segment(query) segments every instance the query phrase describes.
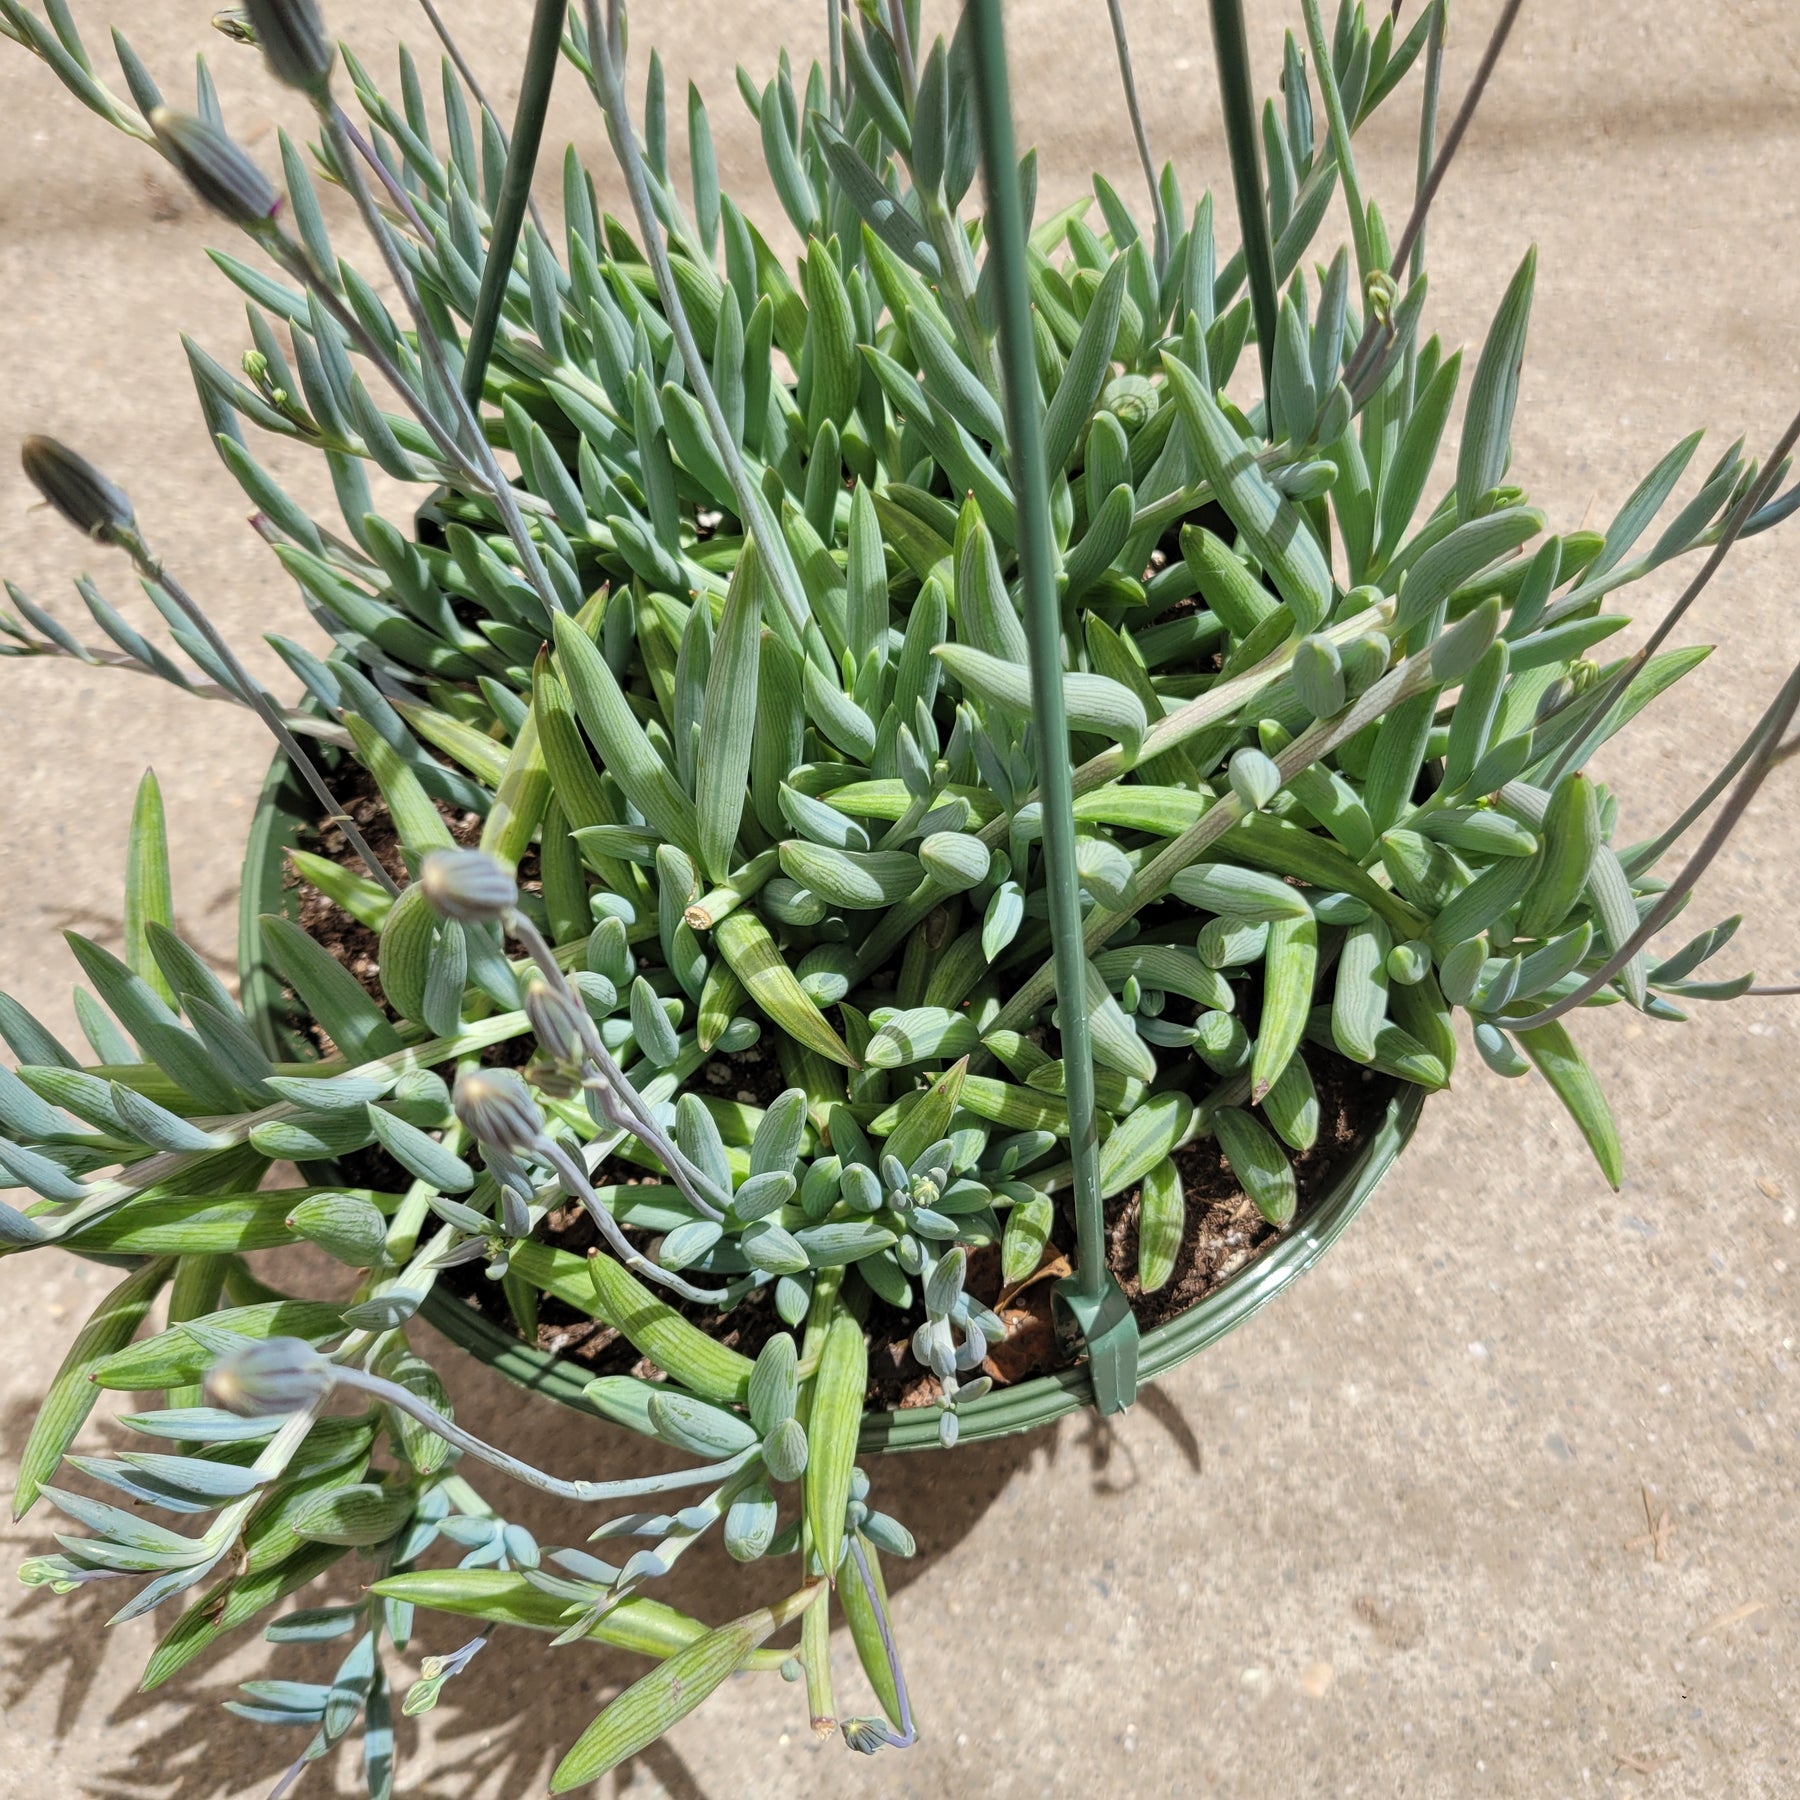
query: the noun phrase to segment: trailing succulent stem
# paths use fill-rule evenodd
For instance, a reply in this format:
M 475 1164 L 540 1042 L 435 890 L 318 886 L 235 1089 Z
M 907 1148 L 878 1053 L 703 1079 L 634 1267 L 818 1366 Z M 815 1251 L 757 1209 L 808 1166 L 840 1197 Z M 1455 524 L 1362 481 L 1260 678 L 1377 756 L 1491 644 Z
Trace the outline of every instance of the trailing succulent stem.
M 1797 420 L 1760 466 L 1735 443 L 1695 480 L 1696 432 L 1657 460 L 1605 530 L 1552 533 L 1511 464 L 1537 263 L 1524 253 L 1470 369 L 1425 329 L 1424 223 L 1519 9 L 1510 3 L 1440 143 L 1444 0 L 1400 22 L 1304 0 L 1276 96 L 1257 107 L 1237 0 L 1211 6 L 1242 243 L 1220 262 L 1214 204 L 1153 163 L 1118 0 L 1109 13 L 1149 203 L 1148 228 L 1113 186 L 1040 218 L 1035 157 L 1013 146 L 997 4 L 971 0 L 952 39 L 924 41 L 916 0 L 827 8 L 826 63 L 738 74 L 800 260 L 790 268 L 720 184 L 705 99 L 685 95 L 688 183 L 673 178 L 669 96 L 654 52 L 634 111 L 622 6 L 538 4 L 510 139 L 447 34 L 436 102 L 406 52 L 392 98 L 304 0 L 263 0 L 220 22 L 303 98 L 319 142 L 278 141 L 282 188 L 230 133 L 203 60 L 190 116 L 115 33 L 125 99 L 99 76 L 67 7 L 0 0 L 0 27 L 94 112 L 168 161 L 249 246 L 213 260 L 247 300 L 250 344 L 234 369 L 188 344 L 204 425 L 318 632 L 314 647 L 270 636 L 304 698 L 279 706 L 149 547 L 126 494 L 71 449 L 30 439 L 25 471 L 56 513 L 131 559 L 158 623 L 147 633 L 82 577 L 99 648 L 16 588 L 1 650 L 132 669 L 258 711 L 314 795 L 319 830 L 288 854 L 313 906 L 366 938 L 361 976 L 283 910 L 256 927 L 306 1036 L 236 996 L 177 934 L 159 788 L 147 777 L 132 821 L 121 955 L 77 935 L 79 1048 L 0 995 L 0 1255 L 59 1245 L 119 1270 L 70 1349 L 25 1445 L 15 1509 L 46 1499 L 82 1529 L 24 1567 L 34 1585 L 127 1584 L 119 1619 L 180 1602 L 145 1675 L 155 1685 L 356 1549 L 375 1565 L 355 1600 L 282 1615 L 272 1640 L 343 1643 L 331 1682 L 251 1681 L 236 1710 L 310 1731 L 283 1789 L 359 1724 L 371 1794 L 394 1781 L 386 1650 L 406 1650 L 417 1605 L 475 1619 L 479 1636 L 425 1664 L 401 1708 L 425 1711 L 502 1624 L 629 1649 L 652 1664 L 568 1749 L 556 1790 L 594 1781 L 743 1670 L 803 1680 L 814 1726 L 870 1753 L 917 1737 L 882 1568 L 914 1539 L 869 1501 L 870 1336 L 909 1347 L 942 1444 L 1011 1419 L 994 1385 L 1008 1292 L 1075 1252 L 1072 1308 L 1168 1284 L 1188 1238 L 1182 1151 L 1211 1143 L 1273 1232 L 1297 1218 L 1327 1060 L 1436 1093 L 1449 1085 L 1464 1011 L 1480 1057 L 1504 1077 L 1540 1071 L 1617 1184 L 1616 1124 L 1565 1019 L 1595 1005 L 1667 1020 L 1749 984 L 1706 972 L 1737 921 L 1655 948 L 1760 784 L 1795 750 L 1796 674 L 1693 804 L 1652 840 L 1618 847 L 1602 747 L 1707 653 L 1666 643 L 1734 542 L 1784 520 Z M 464 1430 L 409 1327 L 485 1280 L 527 1342 L 548 1297 L 616 1331 L 657 1373 L 592 1379 L 590 1410 L 688 1459 L 671 1474 L 549 1475 Z M 572 151 L 563 163 L 561 241 L 529 205 L 536 150 L 559 56 L 599 102 L 631 206 L 613 218 Z M 776 1603 L 713 1627 L 656 1599 L 656 1586 L 703 1537 L 739 1561 L 796 1558 Z M 1356 167 L 1355 135 L 1423 56 L 1418 189 L 1397 242 Z M 476 1463 L 571 1503 L 632 1503 L 576 1547 L 543 1548 L 461 1474 Z M 1610 595 L 1698 550 L 1696 574 L 1642 651 L 1609 659 Z M 245 1258 L 304 1241 L 346 1269 L 335 1298 L 303 1301 L 262 1283 Z M 317 519 L 258 460 L 258 432 L 319 453 L 341 516 Z M 116 1454 L 73 1449 L 100 1387 L 141 1395 Z M 880 1716 L 840 1718 L 832 1612 L 841 1612 Z M 383 288 L 330 240 L 318 183 L 348 190 Z M 1104 1206 L 1136 1195 L 1137 1268 L 1107 1268 Z M 396 522 L 375 506 L 369 470 L 410 486 L 417 510 Z M 1349 247 L 1314 246 L 1340 185 L 1352 211 Z M 1467 396 L 1449 484 L 1431 491 L 1459 388 Z M 1657 865 L 1716 806 L 1702 846 L 1672 880 Z M 553 1242 L 552 1215 L 592 1228 L 586 1256 Z M 1078 1379 L 1108 1393 L 1099 1347 Z

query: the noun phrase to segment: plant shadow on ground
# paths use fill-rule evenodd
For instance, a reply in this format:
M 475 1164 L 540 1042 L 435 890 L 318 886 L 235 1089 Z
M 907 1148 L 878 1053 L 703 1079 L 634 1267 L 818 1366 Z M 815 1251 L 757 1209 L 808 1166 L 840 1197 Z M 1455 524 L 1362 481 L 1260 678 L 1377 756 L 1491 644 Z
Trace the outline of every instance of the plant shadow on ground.
M 419 1759 L 416 1725 L 397 1716 L 397 1788 L 414 1800 L 462 1800 L 543 1792 L 551 1765 L 605 1700 L 644 1671 L 643 1660 L 596 1644 L 566 1646 L 550 1658 L 548 1636 L 497 1627 L 485 1648 L 449 1686 L 431 1721 L 432 1763 L 455 1772 L 408 1780 Z M 216 1800 L 268 1791 L 306 1740 L 223 1712 L 239 1680 L 269 1677 L 329 1682 L 342 1645 L 266 1645 L 252 1624 L 150 1695 L 133 1693 L 102 1723 L 131 1747 L 81 1790 L 101 1800 Z M 890 1592 L 904 1593 L 973 1530 L 1016 1475 L 1086 1478 L 1097 1494 L 1122 1498 L 1139 1479 L 1132 1445 L 1113 1425 L 1090 1412 L 1027 1435 L 871 1460 L 872 1502 L 915 1527 L 920 1552 L 911 1562 L 886 1561 Z M 60 1741 L 103 1724 L 89 1716 L 110 1616 L 131 1589 L 127 1582 L 103 1582 L 64 1597 L 20 1591 L 0 1628 L 0 1710 L 55 1693 L 54 1737 Z M 600 1422 L 537 1402 L 521 1412 L 516 1388 L 444 1357 L 460 1420 L 471 1429 L 560 1474 L 598 1465 L 611 1477 L 644 1472 L 670 1460 L 655 1447 Z M 683 1560 L 657 1596 L 715 1623 L 776 1598 L 791 1580 L 792 1565 L 745 1566 L 701 1555 Z M 465 1464 L 492 1505 L 549 1544 L 583 1542 L 585 1525 L 567 1506 Z M 395 1712 L 422 1655 L 453 1649 L 481 1630 L 478 1623 L 422 1612 L 405 1657 L 389 1656 Z M 639 1753 L 645 1777 L 677 1800 L 713 1800 L 666 1740 Z M 1198 1478 L 1202 1462 L 1195 1431 L 1166 1392 L 1148 1385 L 1138 1401 Z M 350 1600 L 374 1570 L 353 1553 L 283 1608 Z M 305 1776 L 297 1791 L 346 1796 L 366 1790 L 341 1750 Z M 833 1633 L 842 1711 L 870 1707 L 846 1633 Z M 43 1504 L 9 1534 L 28 1553 L 51 1551 L 52 1513 Z M 21 1402 L 0 1423 L 0 1455 L 13 1464 L 29 1432 L 33 1407 Z M 804 1732 L 804 1692 L 789 1688 L 798 1739 Z M 108 1424 L 102 1433 L 115 1442 L 131 1435 Z M 161 1630 L 174 1621 L 173 1605 L 157 1615 Z

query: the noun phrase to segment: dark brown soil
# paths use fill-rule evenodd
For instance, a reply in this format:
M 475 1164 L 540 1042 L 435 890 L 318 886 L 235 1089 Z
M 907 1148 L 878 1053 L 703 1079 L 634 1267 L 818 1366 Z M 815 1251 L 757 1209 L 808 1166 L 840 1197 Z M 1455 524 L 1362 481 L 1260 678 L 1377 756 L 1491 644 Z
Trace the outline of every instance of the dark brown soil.
M 1186 1232 L 1172 1274 L 1162 1288 L 1146 1295 L 1137 1280 L 1139 1189 L 1105 1202 L 1107 1260 L 1145 1332 L 1192 1308 L 1280 1236 L 1244 1194 L 1214 1142 L 1207 1138 L 1174 1153 L 1186 1199 Z M 1069 1366 L 1077 1347 L 1060 1338 L 1051 1296 L 1055 1281 L 1070 1272 L 1075 1228 L 1071 1196 L 1065 1192 L 1058 1204 L 1054 1234 L 1036 1274 L 1009 1292 L 1001 1287 L 998 1250 L 989 1249 L 970 1256 L 967 1290 L 999 1313 L 1009 1332 L 983 1365 L 999 1387 Z M 1312 1045 L 1305 1052 L 1320 1103 L 1320 1130 L 1313 1148 L 1294 1157 L 1299 1202 L 1289 1232 L 1304 1227 L 1312 1204 L 1331 1189 L 1378 1126 L 1395 1091 L 1395 1082 Z M 910 1333 L 917 1321 L 878 1301 L 871 1313 L 870 1407 L 891 1408 L 933 1404 L 938 1397 L 938 1383 L 911 1355 Z
M 1186 1312 L 1279 1237 L 1239 1187 L 1214 1143 L 1208 1139 L 1175 1153 L 1187 1201 L 1186 1234 L 1172 1274 L 1160 1291 L 1145 1295 L 1136 1277 L 1139 1193 L 1133 1190 L 1106 1205 L 1108 1259 L 1144 1331 Z M 1068 1195 L 1059 1203 L 1053 1238 L 1036 1273 L 1008 1292 L 1002 1289 L 997 1248 L 971 1254 L 966 1287 L 1005 1320 L 1009 1333 L 983 1366 L 999 1387 L 1070 1365 L 1080 1347 L 1060 1336 L 1051 1296 L 1076 1239 Z M 1320 1100 L 1320 1131 L 1314 1147 L 1294 1159 L 1300 1203 L 1290 1230 L 1302 1227 L 1316 1198 L 1328 1192 L 1378 1125 L 1397 1084 L 1311 1045 L 1306 1056 Z M 914 1317 L 875 1299 L 868 1312 L 871 1346 L 867 1406 L 886 1409 L 933 1404 L 939 1396 L 938 1382 L 910 1354 Z M 540 1297 L 536 1346 L 601 1374 L 658 1373 L 620 1333 L 552 1296 Z M 379 1000 L 379 937 L 289 870 L 286 883 L 300 892 L 300 922 Z M 677 1308 L 723 1343 L 752 1358 L 781 1325 L 769 1287 L 755 1291 L 725 1316 L 710 1308 L 676 1301 Z M 776 1057 L 756 1047 L 706 1064 L 697 1078 L 720 1097 L 764 1107 L 787 1086 Z M 405 879 L 394 827 L 371 777 L 348 760 L 333 778 L 342 803 L 390 874 Z M 500 1283 L 488 1279 L 480 1265 L 462 1265 L 441 1276 L 444 1287 L 510 1333 L 519 1332 Z M 403 1190 L 409 1177 L 375 1145 L 338 1160 L 334 1180 L 384 1191 Z M 581 1255 L 599 1242 L 592 1220 L 572 1204 L 547 1217 L 538 1235 L 546 1244 Z M 317 819 L 299 846 L 355 867 L 356 861 L 336 824 Z M 628 1184 L 659 1179 L 632 1164 L 614 1160 L 601 1171 L 602 1181 Z M 439 806 L 457 842 L 479 838 L 479 819 Z M 496 1046 L 483 1061 L 526 1061 L 528 1039 Z M 1236 984 L 1241 1005 L 1256 1000 L 1249 984 Z M 326 1055 L 332 1048 L 315 1024 L 310 1033 Z M 521 867 L 528 886 L 537 869 Z
M 285 869 L 284 886 L 299 892 L 299 924 L 340 962 L 378 1003 L 384 1001 L 379 979 L 379 935 L 343 910 L 335 902 L 300 877 L 290 864 Z M 374 779 L 361 765 L 345 757 L 331 776 L 332 791 L 388 874 L 403 886 L 408 880 L 395 827 Z M 338 822 L 322 816 L 301 831 L 296 847 L 363 873 L 361 859 L 352 852 Z M 438 808 L 456 842 L 467 847 L 478 842 L 481 828 L 480 816 L 439 804 Z M 315 1025 L 310 1030 L 324 1055 L 333 1053 L 329 1042 Z
M 1190 1309 L 1282 1234 L 1263 1218 L 1239 1187 L 1214 1143 L 1207 1139 L 1175 1153 L 1187 1200 L 1186 1235 L 1170 1279 L 1159 1291 L 1145 1295 L 1136 1279 L 1139 1190 L 1131 1190 L 1106 1205 L 1108 1259 L 1144 1331 Z M 970 1258 L 966 1288 L 1001 1315 L 1009 1330 L 983 1367 L 998 1385 L 1010 1385 L 1070 1364 L 1075 1348 L 1059 1339 L 1052 1307 L 1053 1282 L 1067 1272 L 1076 1232 L 1066 1195 L 1038 1272 L 1008 1293 L 1001 1288 L 998 1249 L 976 1250 Z M 1313 1203 L 1334 1185 L 1376 1129 L 1396 1088 L 1392 1081 L 1313 1046 L 1306 1055 L 1320 1101 L 1319 1140 L 1294 1160 L 1300 1202 L 1290 1231 L 1304 1226 Z M 912 1357 L 910 1341 L 917 1318 L 875 1299 L 869 1309 L 870 1376 L 865 1402 L 872 1410 L 928 1405 L 939 1399 L 938 1382 Z M 573 1361 L 594 1374 L 658 1373 L 620 1333 L 551 1296 L 541 1298 L 536 1347 Z M 724 1317 L 709 1308 L 674 1301 L 678 1309 L 721 1341 L 752 1357 L 780 1326 L 769 1289 L 761 1289 Z M 508 1332 L 518 1333 L 502 1290 L 475 1265 L 463 1265 L 440 1276 L 441 1284 Z M 554 1247 L 584 1255 L 599 1237 L 583 1209 L 571 1205 L 548 1217 L 538 1236 Z M 602 1178 L 627 1183 L 658 1179 L 633 1165 L 614 1162 Z
M 354 975 L 370 994 L 380 1002 L 378 934 L 348 914 L 287 866 L 283 886 L 300 894 L 299 924 Z M 409 880 L 394 824 L 373 777 L 359 765 L 345 758 L 331 776 L 333 791 L 386 871 L 403 886 Z M 335 819 L 321 816 L 302 829 L 295 847 L 325 857 L 360 873 L 363 869 Z M 467 848 L 478 843 L 483 826 L 480 816 L 439 801 L 436 806 L 455 842 Z M 521 888 L 533 892 L 541 887 L 537 850 L 530 848 L 516 870 Z

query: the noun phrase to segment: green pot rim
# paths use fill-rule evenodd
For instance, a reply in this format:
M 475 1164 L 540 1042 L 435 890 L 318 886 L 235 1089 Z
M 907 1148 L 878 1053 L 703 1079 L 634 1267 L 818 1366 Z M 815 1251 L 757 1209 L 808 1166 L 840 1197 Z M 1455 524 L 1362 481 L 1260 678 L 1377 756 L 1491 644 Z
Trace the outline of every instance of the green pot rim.
M 1403 1084 L 1354 1162 L 1289 1232 L 1189 1310 L 1144 1334 L 1139 1350 L 1138 1377 L 1146 1382 L 1172 1370 L 1250 1318 L 1323 1256 L 1367 1201 L 1410 1139 L 1423 1109 L 1427 1090 Z M 287 764 L 277 756 L 259 796 L 247 847 L 240 903 L 239 956 L 243 1007 L 267 1050 L 285 1060 L 304 1055 L 279 975 L 263 953 L 257 919 L 262 912 L 295 912 L 292 891 L 283 887 L 283 855 L 310 803 Z M 603 1416 L 584 1396 L 590 1374 L 578 1365 L 521 1342 L 470 1306 L 434 1286 L 418 1314 L 449 1340 L 522 1388 L 598 1418 Z M 992 1392 L 957 1408 L 960 1444 L 1030 1431 L 1093 1403 L 1087 1367 L 1077 1366 Z M 862 1454 L 937 1448 L 940 1407 L 933 1405 L 867 1415 L 858 1448 Z

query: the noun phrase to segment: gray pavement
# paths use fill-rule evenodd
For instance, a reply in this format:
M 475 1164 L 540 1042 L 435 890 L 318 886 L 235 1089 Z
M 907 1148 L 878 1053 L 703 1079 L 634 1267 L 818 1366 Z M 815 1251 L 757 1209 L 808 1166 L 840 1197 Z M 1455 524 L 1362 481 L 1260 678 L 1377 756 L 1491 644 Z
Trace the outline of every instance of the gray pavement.
M 924 1546 L 895 1604 L 925 1738 L 913 1753 L 868 1762 L 807 1742 L 801 1695 L 770 1678 L 735 1683 L 614 1782 L 631 1796 L 1171 1794 L 1222 1796 L 1789 1796 L 1800 1792 L 1800 1459 L 1795 1002 L 1764 1000 L 1706 1012 L 1685 1028 L 1592 1014 L 1579 1030 L 1622 1118 L 1628 1181 L 1613 1196 L 1541 1083 L 1500 1084 L 1471 1057 L 1373 1203 L 1317 1271 L 1242 1331 L 1156 1385 L 1121 1423 L 1068 1422 L 1031 1440 L 879 1465 L 876 1489 Z M 1432 225 L 1433 319 L 1448 343 L 1478 339 L 1525 244 L 1542 247 L 1514 467 L 1559 527 L 1606 519 L 1657 455 L 1695 424 L 1766 445 L 1800 399 L 1799 12 L 1778 0 L 1686 10 L 1613 0 L 1534 0 Z M 47 429 L 86 447 L 132 490 L 143 520 L 239 645 L 308 626 L 204 438 L 176 333 L 186 328 L 229 363 L 243 344 L 242 309 L 200 252 L 227 236 L 12 45 L 0 44 L 0 437 Z M 14 662 L 0 672 L 0 772 L 12 827 L 0 874 L 0 983 L 57 1025 L 72 1025 L 65 926 L 117 941 L 123 836 L 137 774 L 153 762 L 168 800 L 181 927 L 229 965 L 238 854 L 266 751 L 246 718 L 110 672 Z M 219 1800 L 262 1793 L 297 1739 L 232 1720 L 215 1703 L 269 1661 L 255 1641 L 148 1698 L 132 1691 L 155 1627 L 100 1628 L 106 1607 L 0 1589 L 0 1794 Z M 1691 620 L 1718 653 L 1603 760 L 1630 838 L 1668 819 L 1800 653 L 1800 524 L 1743 548 Z M 440 1800 L 532 1795 L 624 1665 L 501 1635 L 403 1748 L 407 1792 Z M 1019 0 L 1010 9 L 1024 139 L 1042 146 L 1046 207 L 1099 168 L 1130 194 L 1136 181 L 1099 1 Z M 755 169 L 755 141 L 730 83 L 735 58 L 767 76 L 781 32 L 809 44 L 816 8 L 677 0 L 638 10 L 638 32 L 709 93 L 726 168 Z M 1202 3 L 1129 6 L 1154 144 L 1231 208 Z M 31 1406 L 105 1279 L 89 1266 L 37 1257 L 0 1262 L 0 1489 L 8 1484 Z M 1750 914 L 1729 962 L 1793 979 L 1800 806 L 1791 779 L 1767 790 L 1694 915 Z M 205 26 L 210 3 L 114 0 L 111 11 L 172 90 L 204 44 L 236 127 L 268 149 L 298 110 Z M 0 570 L 66 611 L 80 567 L 127 599 L 124 571 L 37 511 L 8 454 L 0 463 Z M 617 1467 L 616 1435 L 526 1407 L 495 1378 L 443 1359 L 464 1420 L 561 1469 Z M 506 109 L 527 6 L 444 0 Z M 1397 218 L 1411 189 L 1411 125 L 1396 112 L 1362 146 L 1366 183 Z M 397 0 L 378 0 L 353 29 L 379 70 L 396 29 L 423 43 L 424 21 Z M 1485 0 L 1457 18 L 1445 92 L 1460 95 L 1494 9 Z M 553 127 L 602 167 L 603 135 L 568 83 Z M 724 1618 L 754 1589 L 711 1567 L 684 1600 Z M 0 1530 L 0 1574 L 49 1541 L 43 1510 Z M 1259 66 L 1272 81 L 1287 5 L 1251 7 Z M 331 1766 L 301 1791 L 356 1793 L 354 1771 Z M 578 1528 L 526 1506 L 520 1514 L 565 1541 Z M 275 460 L 310 495 L 319 472 Z M 107 12 L 77 5 L 97 46 Z M 1638 605 L 1674 594 L 1671 570 Z

